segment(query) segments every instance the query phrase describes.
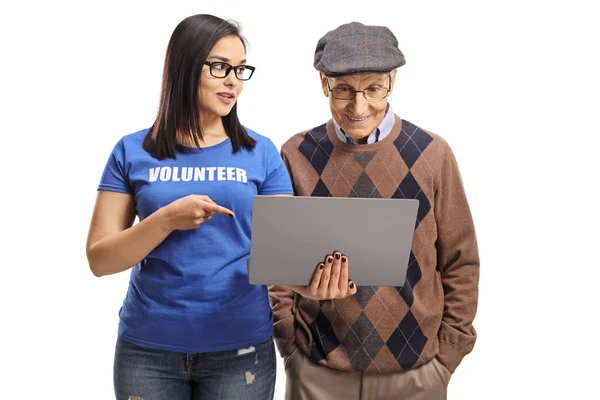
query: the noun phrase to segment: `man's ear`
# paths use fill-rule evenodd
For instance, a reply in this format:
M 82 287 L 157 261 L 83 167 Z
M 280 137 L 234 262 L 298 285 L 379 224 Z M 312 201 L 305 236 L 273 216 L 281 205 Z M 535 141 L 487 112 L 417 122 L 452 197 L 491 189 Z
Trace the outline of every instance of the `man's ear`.
M 397 71 L 397 68 L 390 72 L 390 80 L 391 78 L 390 85 L 390 90 L 391 88 L 389 95 L 391 95 L 392 94 L 395 82 L 396 75 Z
M 319 72 L 319 74 L 323 91 L 324 95 L 327 97 L 329 97 L 329 90 L 327 84 L 327 77 L 321 72 Z

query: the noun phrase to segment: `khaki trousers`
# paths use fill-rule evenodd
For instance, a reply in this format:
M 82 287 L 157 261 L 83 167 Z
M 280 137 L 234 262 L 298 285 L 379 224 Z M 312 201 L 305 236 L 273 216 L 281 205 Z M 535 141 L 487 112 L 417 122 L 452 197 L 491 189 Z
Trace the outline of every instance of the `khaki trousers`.
M 314 362 L 300 350 L 296 348 L 284 361 L 286 376 L 286 400 L 404 400 L 446 400 L 447 388 L 448 383 L 444 368 L 436 358 L 416 368 L 401 372 L 380 374 L 337 371 L 320 365 Z

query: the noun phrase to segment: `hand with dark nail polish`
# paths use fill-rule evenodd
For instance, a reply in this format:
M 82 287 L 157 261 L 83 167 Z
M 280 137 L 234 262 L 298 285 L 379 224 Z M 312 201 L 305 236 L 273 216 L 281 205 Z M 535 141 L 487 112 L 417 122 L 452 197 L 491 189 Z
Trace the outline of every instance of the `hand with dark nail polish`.
M 316 300 L 342 299 L 355 294 L 357 290 L 356 286 L 353 281 L 349 281 L 349 274 L 348 257 L 343 255 L 339 251 L 335 251 L 332 255 L 327 255 L 323 263 L 319 263 L 311 279 L 310 283 L 306 286 L 288 286 L 293 290 L 300 294 L 304 297 L 309 299 Z

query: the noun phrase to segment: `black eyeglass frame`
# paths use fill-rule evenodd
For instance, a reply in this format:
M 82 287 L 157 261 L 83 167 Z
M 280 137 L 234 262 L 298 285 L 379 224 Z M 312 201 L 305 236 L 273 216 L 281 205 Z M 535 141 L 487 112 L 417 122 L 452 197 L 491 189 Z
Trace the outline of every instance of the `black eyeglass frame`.
M 248 81 L 253 75 L 255 71 L 255 67 L 245 64 L 234 66 L 228 63 L 220 61 L 210 62 L 205 60 L 204 64 L 209 66 L 209 71 L 212 77 L 223 79 L 226 78 L 233 69 L 234 74 L 238 80 L 244 81 Z M 213 64 L 221 64 L 226 67 L 225 74 L 224 76 L 218 76 L 214 75 L 212 70 L 213 68 Z M 242 67 L 251 71 L 249 78 L 239 78 L 237 68 Z

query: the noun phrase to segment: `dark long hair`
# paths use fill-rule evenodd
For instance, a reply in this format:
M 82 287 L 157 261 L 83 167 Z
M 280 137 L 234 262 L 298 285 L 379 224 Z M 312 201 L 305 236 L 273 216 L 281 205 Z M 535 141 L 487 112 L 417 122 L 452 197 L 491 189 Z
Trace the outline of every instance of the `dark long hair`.
M 245 37 L 241 36 L 239 24 L 206 14 L 189 16 L 178 24 L 169 40 L 164 66 L 160 103 L 156 119 L 146 135 L 143 145 L 144 149 L 157 159 L 176 158 L 176 153 L 185 150 L 177 141 L 177 132 L 189 138 L 200 148 L 199 141 L 203 138 L 200 123 L 200 113 L 198 105 L 198 90 L 200 83 L 200 72 L 211 50 L 220 39 L 232 35 L 239 37 L 245 49 L 246 45 Z M 222 117 L 223 126 L 232 143 L 234 154 L 243 147 L 252 150 L 257 142 L 251 138 L 238 119 L 236 102 L 228 115 Z

